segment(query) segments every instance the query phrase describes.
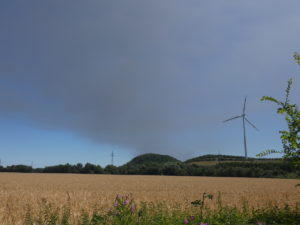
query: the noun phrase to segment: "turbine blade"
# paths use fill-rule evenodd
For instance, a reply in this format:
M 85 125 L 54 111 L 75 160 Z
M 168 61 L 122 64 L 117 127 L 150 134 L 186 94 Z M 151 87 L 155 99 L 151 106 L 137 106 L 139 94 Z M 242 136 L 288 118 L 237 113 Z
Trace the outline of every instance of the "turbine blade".
M 246 95 L 244 102 L 243 110 L 243 114 L 245 114 L 246 108 L 246 103 L 247 97 Z
M 259 129 L 245 117 L 245 119 L 252 127 L 258 131 L 259 131 Z
M 222 121 L 225 122 L 235 119 L 236 119 L 244 116 L 242 115 L 238 115 L 240 116 L 236 116 L 229 119 Z

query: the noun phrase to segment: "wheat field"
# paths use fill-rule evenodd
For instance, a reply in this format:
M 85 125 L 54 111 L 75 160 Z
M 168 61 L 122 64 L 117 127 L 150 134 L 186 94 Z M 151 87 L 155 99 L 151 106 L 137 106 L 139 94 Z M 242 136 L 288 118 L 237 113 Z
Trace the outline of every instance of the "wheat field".
M 214 196 L 220 195 L 223 205 L 235 206 L 240 207 L 244 204 L 257 208 L 263 207 L 267 204 L 274 204 L 281 205 L 288 204 L 294 208 L 300 200 L 300 188 L 295 186 L 300 180 L 251 178 L 231 178 L 209 177 L 182 177 L 158 176 L 93 175 L 65 174 L 32 174 L 10 173 L 0 173 L 0 224 L 19 224 L 26 213 L 26 209 L 30 208 L 33 213 L 39 209 L 43 201 L 49 202 L 53 206 L 59 208 L 68 202 L 72 212 L 72 217 L 74 220 L 79 217 L 82 210 L 91 213 L 95 210 L 108 210 L 111 206 L 117 194 L 128 194 L 132 196 L 137 204 L 142 202 L 165 203 L 170 209 L 175 208 L 185 210 L 191 209 L 190 202 L 200 198 L 203 192 L 214 194 Z M 214 198 L 209 204 L 209 208 L 214 206 L 218 198 Z

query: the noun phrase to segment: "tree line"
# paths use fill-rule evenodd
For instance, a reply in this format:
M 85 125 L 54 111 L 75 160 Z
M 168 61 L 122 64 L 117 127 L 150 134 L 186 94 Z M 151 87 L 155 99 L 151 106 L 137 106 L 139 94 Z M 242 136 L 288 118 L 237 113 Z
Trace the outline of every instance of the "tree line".
M 158 163 L 147 163 L 136 165 L 125 165 L 117 167 L 118 166 L 109 165 L 103 168 L 99 165 L 95 165 L 90 163 L 83 165 L 80 163 L 74 165 L 68 164 L 63 164 L 41 168 L 32 168 L 31 166 L 23 165 L 13 165 L 5 167 L 0 166 L 0 172 L 12 172 L 35 173 L 63 173 L 86 174 L 108 174 L 131 175 L 154 175 L 189 176 L 207 176 L 230 177 L 254 177 L 261 178 L 259 177 L 268 178 L 300 178 L 300 172 L 293 167 L 292 164 L 286 161 L 281 161 L 279 162 L 234 162 L 220 163 L 210 166 L 206 166 L 194 164 L 190 164 L 181 162 L 170 162 L 162 164 Z

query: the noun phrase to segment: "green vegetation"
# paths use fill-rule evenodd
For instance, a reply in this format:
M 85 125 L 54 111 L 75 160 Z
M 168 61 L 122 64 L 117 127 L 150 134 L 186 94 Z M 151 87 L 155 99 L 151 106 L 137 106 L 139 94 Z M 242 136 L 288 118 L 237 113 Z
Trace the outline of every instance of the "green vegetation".
M 281 115 L 285 115 L 285 119 L 287 123 L 288 130 L 278 131 L 281 135 L 281 139 L 283 146 L 283 150 L 281 151 L 276 150 L 272 149 L 271 150 L 267 150 L 257 155 L 259 156 L 263 156 L 274 153 L 283 153 L 285 159 L 292 163 L 296 168 L 300 169 L 300 134 L 299 136 L 300 130 L 300 111 L 297 104 L 292 104 L 289 99 L 291 86 L 292 84 L 292 79 L 288 79 L 288 85 L 285 92 L 286 92 L 285 99 L 284 101 L 281 101 L 269 96 L 263 96 L 261 100 L 264 101 L 270 101 L 277 104 L 279 107 L 276 112 Z M 298 53 L 294 53 L 294 57 L 297 63 L 300 65 L 300 57 Z
M 247 159 L 243 156 L 224 155 L 219 155 L 207 154 L 209 155 L 205 155 L 193 158 L 185 161 L 187 163 L 197 162 L 210 161 L 271 161 L 280 160 L 279 158 L 277 159 L 259 158 L 254 158 L 248 157 Z
M 24 225 L 68 225 L 72 224 L 85 225 L 172 225 L 190 224 L 199 225 L 261 225 L 299 225 L 300 217 L 300 207 L 293 209 L 287 205 L 282 208 L 272 205 L 268 207 L 259 209 L 255 209 L 245 206 L 240 209 L 233 207 L 226 207 L 222 206 L 222 202 L 219 201 L 215 209 L 210 209 L 206 206 L 206 202 L 213 198 L 212 194 L 203 193 L 201 199 L 191 202 L 191 207 L 188 212 L 177 209 L 169 209 L 166 204 L 160 204 L 156 205 L 148 203 L 142 203 L 138 207 L 130 196 L 117 196 L 111 208 L 103 212 L 98 211 L 95 209 L 93 213 L 88 213 L 82 210 L 81 218 L 77 221 L 71 221 L 71 217 L 72 213 L 68 203 L 60 209 L 53 207 L 50 203 L 43 201 L 37 215 L 32 213 L 32 210 L 29 205 L 24 220 Z
M 109 165 L 104 168 L 98 165 L 87 163 L 83 165 L 79 163 L 75 165 L 67 164 L 34 169 L 32 167 L 23 165 L 15 165 L 4 167 L 0 167 L 0 172 L 26 172 L 49 173 L 70 173 L 93 174 L 105 174 L 156 175 L 203 176 L 241 177 L 257 177 L 280 178 L 300 178 L 300 171 L 293 167 L 289 161 L 278 159 L 266 159 L 248 158 L 248 160 L 240 156 L 214 155 L 205 155 L 182 162 L 170 156 L 155 154 L 146 154 L 134 158 L 134 159 L 122 166 L 117 167 L 112 165 Z
M 218 155 L 208 154 L 206 155 L 205 155 L 193 158 L 185 161 L 187 163 L 195 162 L 208 161 L 241 161 L 245 160 L 245 157 L 241 156 L 223 155 Z M 248 159 L 250 159 L 249 157 Z
M 181 174 L 182 169 L 185 165 L 180 161 L 173 157 L 167 155 L 151 154 L 145 154 L 140 156 L 136 157 L 126 164 L 120 167 L 119 168 L 120 174 L 130 174 L 153 175 L 183 175 L 185 174 Z
M 159 164 L 170 163 L 175 163 L 180 162 L 180 161 L 173 157 L 168 155 L 164 155 L 149 153 L 150 154 L 145 154 L 138 156 L 134 158 L 126 164 L 124 165 L 129 166 L 135 165 L 133 166 L 139 165 L 143 165 L 149 163 L 155 163 Z

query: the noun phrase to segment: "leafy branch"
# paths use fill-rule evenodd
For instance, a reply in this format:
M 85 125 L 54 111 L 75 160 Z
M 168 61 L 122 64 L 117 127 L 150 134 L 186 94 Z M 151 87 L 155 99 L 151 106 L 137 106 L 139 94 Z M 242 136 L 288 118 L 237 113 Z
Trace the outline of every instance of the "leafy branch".
M 283 151 L 271 150 L 267 150 L 256 155 L 260 157 L 275 153 L 284 153 L 284 158 L 291 161 L 295 167 L 300 167 L 300 135 L 299 137 L 300 129 L 300 112 L 297 104 L 291 104 L 289 99 L 292 82 L 292 79 L 289 79 L 287 87 L 285 91 L 285 100 L 281 101 L 269 96 L 263 96 L 260 101 L 269 101 L 277 104 L 279 107 L 276 112 L 281 115 L 285 115 L 285 119 L 288 126 L 288 130 L 278 131 L 281 135 L 281 139 L 283 146 Z M 298 64 L 300 65 L 300 55 L 295 52 L 294 57 Z

